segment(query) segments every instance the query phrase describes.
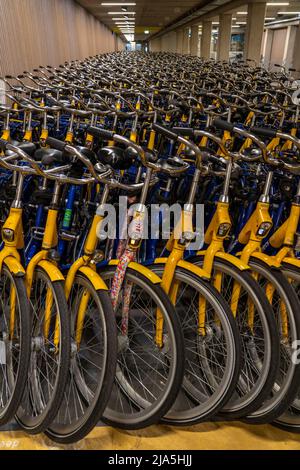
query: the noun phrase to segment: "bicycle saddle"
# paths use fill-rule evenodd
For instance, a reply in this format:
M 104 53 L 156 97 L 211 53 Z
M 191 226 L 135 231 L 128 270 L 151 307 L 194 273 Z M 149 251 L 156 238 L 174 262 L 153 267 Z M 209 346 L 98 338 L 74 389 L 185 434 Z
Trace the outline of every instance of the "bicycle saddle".
M 145 153 L 145 157 L 147 161 L 152 163 L 156 163 L 158 159 L 158 155 L 156 151 L 155 150 L 151 150 L 147 148 L 143 147 L 143 149 Z M 129 147 L 129 148 L 126 149 L 126 154 L 132 158 L 132 160 L 136 160 L 139 158 L 138 154 L 135 149 Z
M 106 146 L 108 147 L 104 147 L 98 151 L 98 159 L 105 164 L 108 164 L 112 168 L 116 170 L 123 170 L 128 169 L 132 166 L 134 158 L 135 158 L 132 153 L 133 152 L 129 152 L 130 148 L 125 150 L 117 147 L 112 147 Z
M 41 148 L 36 151 L 33 156 L 36 161 L 42 162 L 43 165 L 48 166 L 49 166 L 55 163 L 65 163 L 66 159 L 61 151 L 56 150 L 48 148 Z
M 36 189 L 32 194 L 31 199 L 32 203 L 40 205 L 40 204 L 45 205 L 49 205 L 51 202 L 53 196 L 51 190 L 47 189 L 47 190 Z
M 30 142 L 20 142 L 13 140 L 10 143 L 16 147 L 20 148 L 22 150 L 30 156 L 32 156 L 36 150 L 36 145 Z M 7 154 L 8 156 L 11 152 L 12 155 L 14 153 L 10 151 L 8 151 Z
M 76 149 L 85 157 L 90 160 L 91 163 L 96 164 L 98 159 L 97 160 L 97 155 L 93 151 L 86 147 L 80 146 L 76 146 Z
M 262 153 L 261 149 L 257 148 L 253 148 L 249 147 L 249 148 L 244 149 L 242 153 L 244 155 L 251 158 L 258 157 L 262 157 Z
M 170 173 L 170 177 L 174 176 L 175 177 L 179 176 L 176 174 L 172 175 L 172 170 L 182 170 L 182 172 L 185 172 L 189 167 L 180 157 L 176 156 L 174 157 L 170 157 L 166 159 L 160 159 L 156 162 L 160 165 L 162 173 L 163 172 Z

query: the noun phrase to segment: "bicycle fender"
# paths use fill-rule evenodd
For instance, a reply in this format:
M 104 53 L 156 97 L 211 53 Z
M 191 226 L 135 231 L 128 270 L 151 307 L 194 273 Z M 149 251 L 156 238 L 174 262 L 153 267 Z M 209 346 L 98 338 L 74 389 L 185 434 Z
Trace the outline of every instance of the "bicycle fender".
M 141 274 L 148 279 L 151 283 L 156 284 L 160 284 L 162 280 L 161 279 L 157 274 L 153 273 L 150 269 L 138 263 L 134 262 L 130 262 L 128 266 L 128 268 L 132 269 L 132 270 Z M 111 260 L 109 263 L 110 266 L 116 266 L 119 264 L 119 260 Z
M 93 286 L 95 290 L 103 290 L 108 291 L 108 288 L 106 284 L 98 273 L 89 267 L 88 266 L 84 266 L 79 269 L 79 272 L 83 274 L 91 283 Z
M 208 273 L 198 266 L 195 265 L 187 261 L 183 260 L 179 260 L 177 264 L 177 266 L 182 268 L 188 271 L 193 273 L 195 275 L 204 279 L 209 280 L 210 278 L 208 274 Z M 167 258 L 157 258 L 154 263 L 155 264 L 166 264 L 167 260 Z
M 3 262 L 7 267 L 11 273 L 12 273 L 17 277 L 24 277 L 25 275 L 25 270 L 19 261 L 15 258 L 11 256 L 7 256 L 3 261 Z
M 249 270 L 250 269 L 248 265 L 236 256 L 220 251 L 218 251 L 214 256 L 217 258 L 221 259 L 228 262 L 228 263 L 233 265 L 238 269 L 241 271 Z M 199 251 L 198 253 L 197 251 L 197 256 L 204 256 L 206 255 L 206 251 Z
M 46 260 L 42 260 L 36 265 L 42 268 L 47 274 L 52 282 L 61 281 L 65 282 L 65 279 L 63 275 L 57 266 L 56 266 L 51 262 Z
M 253 258 L 257 259 L 265 263 L 268 267 L 279 268 L 281 267 L 281 263 L 278 262 L 275 258 L 264 253 L 260 253 L 258 252 L 252 254 L 250 259 Z
M 184 260 L 180 260 L 177 265 L 177 266 L 187 270 L 197 276 L 203 278 L 207 280 L 210 280 L 210 277 L 208 273 L 203 269 L 198 266 L 194 265 L 194 264 Z
M 228 254 L 224 252 L 218 252 L 215 256 L 220 259 L 225 260 L 223 261 L 228 261 L 228 263 L 233 265 L 241 271 L 249 270 L 250 269 L 248 265 L 238 258 L 230 254 Z
M 292 266 L 297 268 L 300 269 L 300 260 L 296 258 L 289 257 L 285 257 L 282 262 L 285 264 L 287 264 L 292 265 Z

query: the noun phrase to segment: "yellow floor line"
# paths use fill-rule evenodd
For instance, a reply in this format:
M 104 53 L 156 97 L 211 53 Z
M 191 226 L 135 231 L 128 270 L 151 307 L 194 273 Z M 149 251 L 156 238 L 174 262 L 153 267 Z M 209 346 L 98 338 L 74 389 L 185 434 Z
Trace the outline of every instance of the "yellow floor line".
M 61 450 L 65 449 L 84 450 L 198 450 L 253 450 L 276 449 L 281 450 L 300 449 L 300 435 L 282 431 L 271 426 L 251 426 L 240 423 L 208 423 L 186 428 L 178 428 L 160 425 L 151 427 L 145 430 L 132 432 L 122 431 L 107 427 L 96 428 L 86 439 L 72 446 L 60 446 L 53 443 L 42 435 L 36 436 L 28 436 L 21 432 L 0 432 L 0 450 Z

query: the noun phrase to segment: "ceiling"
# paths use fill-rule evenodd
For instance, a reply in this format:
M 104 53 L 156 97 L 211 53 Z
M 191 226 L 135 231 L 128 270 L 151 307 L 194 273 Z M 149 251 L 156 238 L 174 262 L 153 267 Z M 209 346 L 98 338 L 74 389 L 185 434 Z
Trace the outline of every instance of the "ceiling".
M 128 13 L 135 12 L 137 13 L 134 15 L 127 14 L 129 20 L 136 19 L 135 24 L 135 40 L 145 40 L 150 35 L 159 31 L 167 25 L 188 13 L 192 9 L 201 5 L 214 2 L 206 0 L 135 0 L 131 1 L 123 0 L 75 0 L 84 7 L 111 29 L 116 32 L 121 33 L 112 18 L 125 18 L 126 12 L 121 15 L 109 15 L 108 12 L 122 12 L 122 6 L 102 6 L 101 3 L 136 3 L 136 6 L 127 6 Z M 145 34 L 144 31 L 149 31 L 149 34 Z
M 300 17 L 300 0 L 268 0 L 268 3 L 274 3 L 274 5 L 267 5 L 266 11 L 266 15 L 265 24 L 270 25 L 279 21 L 288 20 L 296 17 L 295 12 L 298 12 Z M 233 25 L 239 24 L 240 28 L 244 27 L 247 20 L 247 16 L 248 8 L 246 4 L 239 7 L 229 11 L 233 16 Z M 276 5 L 276 3 L 289 3 L 289 5 Z M 215 17 L 214 20 L 218 21 L 218 17 Z M 290 12 L 292 14 L 286 14 Z M 238 28 L 235 29 L 238 31 Z
M 300 16 L 300 0 L 286 0 L 285 2 L 280 0 L 269 0 L 268 3 L 272 3 L 272 5 L 267 5 L 266 13 L 266 17 L 271 19 L 266 21 L 272 21 L 271 18 L 275 20 L 278 19 L 288 18 L 289 15 L 281 15 L 280 13 L 286 12 L 291 12 L 291 17 L 296 15 L 292 15 L 293 12 L 299 12 Z M 247 1 L 244 6 L 241 6 L 232 10 L 228 11 L 234 14 L 238 12 L 247 12 Z M 289 3 L 289 5 L 280 5 L 280 3 Z M 237 16 L 242 16 L 241 14 Z
M 220 7 L 227 10 L 232 13 L 235 19 L 233 25 L 246 21 L 247 15 L 238 15 L 237 12 L 247 12 L 247 4 L 253 0 L 248 0 L 243 7 L 241 1 L 235 0 L 232 2 L 228 0 L 127 0 L 75 0 L 106 25 L 113 31 L 121 35 L 125 39 L 124 33 L 120 30 L 126 26 L 119 26 L 115 23 L 128 21 L 132 24 L 131 28 L 134 27 L 134 40 L 138 41 L 142 41 L 168 27 L 168 29 L 182 25 L 188 21 L 201 21 L 201 16 L 211 16 L 214 21 L 218 22 L 218 16 L 213 15 L 214 10 Z M 281 20 L 291 18 L 291 16 L 279 14 L 282 12 L 300 12 L 300 0 L 267 0 L 270 3 L 274 3 L 275 5 L 268 5 L 266 17 Z M 113 5 L 107 6 L 101 5 L 101 3 L 136 3 L 132 6 Z M 230 10 L 230 3 L 240 4 L 237 8 Z M 276 5 L 279 3 L 289 3 L 289 5 Z M 117 12 L 110 16 L 109 12 Z M 263 2 L 264 0 L 255 0 L 257 2 Z M 267 19 L 266 23 L 274 21 Z M 128 11 L 123 11 L 124 7 Z M 242 23 L 239 28 L 243 28 Z M 129 14 L 135 12 L 135 15 Z

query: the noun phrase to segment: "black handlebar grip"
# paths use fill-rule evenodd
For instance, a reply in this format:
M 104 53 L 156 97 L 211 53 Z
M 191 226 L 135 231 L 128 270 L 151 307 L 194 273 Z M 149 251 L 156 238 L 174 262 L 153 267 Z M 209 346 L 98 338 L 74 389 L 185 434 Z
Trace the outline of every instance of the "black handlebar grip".
M 178 139 L 178 135 L 176 133 L 169 129 L 163 126 L 157 124 L 153 124 L 152 129 L 153 127 L 153 130 L 167 137 L 172 140 L 176 140 L 175 141 Z
M 227 121 L 220 119 L 215 119 L 213 123 L 213 126 L 217 128 L 222 130 L 226 130 L 230 132 L 233 130 L 234 126 L 233 124 Z
M 63 152 L 68 144 L 57 139 L 50 137 L 48 137 L 46 141 L 46 144 L 53 149 Z
M 0 140 L 0 149 L 1 151 L 5 151 L 7 146 L 7 145 L 10 143 L 5 140 L 1 139 Z
M 174 127 L 173 126 L 172 131 L 178 135 L 190 137 L 193 137 L 194 135 L 194 129 L 192 128 L 178 127 Z
M 104 139 L 111 140 L 113 139 L 114 133 L 115 132 L 107 130 L 99 128 L 98 128 L 91 126 L 89 126 L 87 130 L 88 134 L 89 134 L 95 137 L 99 137 Z
M 256 135 L 262 137 L 271 138 L 271 139 L 276 137 L 276 130 L 268 128 L 262 128 L 254 127 L 250 129 L 251 132 Z

